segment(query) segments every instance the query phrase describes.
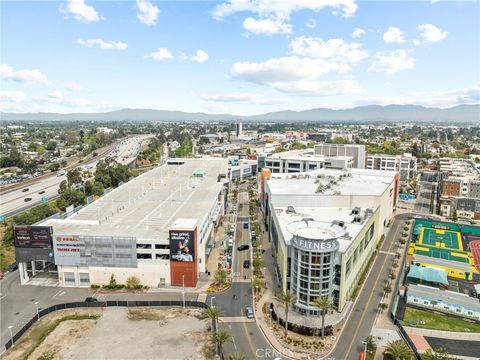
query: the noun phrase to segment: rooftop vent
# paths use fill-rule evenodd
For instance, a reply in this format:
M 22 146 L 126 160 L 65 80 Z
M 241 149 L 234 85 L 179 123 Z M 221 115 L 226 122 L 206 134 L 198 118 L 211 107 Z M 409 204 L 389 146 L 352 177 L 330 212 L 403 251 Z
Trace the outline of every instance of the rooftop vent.
M 353 223 L 361 223 L 362 221 L 362 220 L 361 216 L 355 215 L 353 221 Z
M 288 206 L 286 212 L 287 213 L 291 214 L 292 213 L 296 213 L 296 212 L 293 206 Z
M 358 207 L 354 207 L 351 212 L 351 215 L 358 215 L 360 214 L 360 210 L 362 210 Z
M 372 215 L 373 213 L 373 209 L 369 208 L 368 207 L 365 211 L 365 216 L 368 217 Z
M 345 226 L 345 222 L 340 220 L 333 220 L 332 223 L 333 225 L 337 225 L 343 228 Z

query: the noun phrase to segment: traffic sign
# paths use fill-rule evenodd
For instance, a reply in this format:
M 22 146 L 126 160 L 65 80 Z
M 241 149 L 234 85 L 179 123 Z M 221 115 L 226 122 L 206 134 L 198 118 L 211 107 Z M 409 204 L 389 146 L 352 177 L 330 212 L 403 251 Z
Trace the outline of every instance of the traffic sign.
M 42 197 L 41 200 L 42 203 L 47 203 L 49 200 L 49 198 L 47 197 Z

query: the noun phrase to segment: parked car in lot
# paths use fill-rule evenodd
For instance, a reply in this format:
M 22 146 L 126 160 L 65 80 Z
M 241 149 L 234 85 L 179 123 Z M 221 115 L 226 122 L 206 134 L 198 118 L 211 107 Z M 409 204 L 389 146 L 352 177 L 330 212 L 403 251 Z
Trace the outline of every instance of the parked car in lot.
M 249 249 L 249 245 L 243 244 L 244 245 L 240 245 L 237 249 L 239 251 L 243 251 Z
M 32 200 L 32 198 L 28 197 L 26 198 L 24 198 L 24 202 L 28 202 Z
M 244 229 L 248 229 L 249 228 L 249 224 L 248 223 L 244 223 L 243 227 Z
M 245 307 L 245 313 L 246 317 L 252 319 L 250 318 L 254 318 L 253 308 L 249 306 L 247 307 Z
M 250 267 L 250 260 L 244 260 L 243 267 L 246 269 Z

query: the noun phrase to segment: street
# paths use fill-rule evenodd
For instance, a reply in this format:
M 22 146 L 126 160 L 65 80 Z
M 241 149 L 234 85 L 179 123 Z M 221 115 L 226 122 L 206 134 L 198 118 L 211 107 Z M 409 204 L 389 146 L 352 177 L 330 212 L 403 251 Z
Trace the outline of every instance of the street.
M 383 288 L 386 284 L 391 267 L 391 264 L 394 259 L 394 245 L 401 232 L 404 220 L 408 218 L 409 214 L 402 214 L 395 217 L 393 224 L 380 249 L 373 264 L 370 272 L 364 283 L 362 290 L 359 292 L 357 300 L 345 325 L 336 343 L 336 345 L 329 357 L 340 360 L 358 359 L 360 353 L 363 349 L 362 342 L 371 332 L 383 293 Z

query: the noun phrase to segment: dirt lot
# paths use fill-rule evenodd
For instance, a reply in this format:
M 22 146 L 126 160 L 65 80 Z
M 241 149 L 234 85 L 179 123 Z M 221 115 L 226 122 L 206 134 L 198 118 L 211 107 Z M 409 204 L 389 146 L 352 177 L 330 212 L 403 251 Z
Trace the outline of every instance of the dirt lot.
M 102 314 L 98 320 L 70 320 L 62 322 L 35 350 L 28 358 L 45 360 L 62 359 L 80 360 L 89 359 L 110 359 L 114 360 L 145 359 L 186 359 L 190 360 L 207 358 L 211 349 L 205 346 L 208 341 L 207 321 L 200 319 L 200 310 L 187 309 L 183 314 L 181 309 L 176 308 L 164 309 L 139 309 L 129 310 L 125 308 L 110 308 L 96 311 L 84 310 L 89 314 Z M 35 342 L 34 328 L 23 341 L 15 346 L 15 350 L 8 353 L 5 359 L 10 360 L 23 359 Z M 45 321 L 51 324 L 55 319 L 48 318 L 41 321 L 39 325 Z M 54 315 L 56 319 L 61 318 L 66 313 Z M 37 328 L 37 339 L 39 333 Z

